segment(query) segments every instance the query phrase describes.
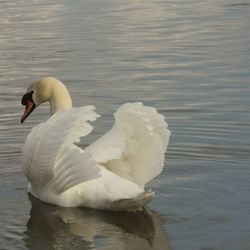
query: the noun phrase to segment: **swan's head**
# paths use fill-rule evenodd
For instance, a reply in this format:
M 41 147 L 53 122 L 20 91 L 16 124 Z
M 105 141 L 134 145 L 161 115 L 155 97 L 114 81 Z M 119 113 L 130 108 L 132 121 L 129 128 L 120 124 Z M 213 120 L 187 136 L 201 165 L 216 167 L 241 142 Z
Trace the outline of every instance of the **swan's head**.
M 71 99 L 67 90 L 65 86 L 58 79 L 51 77 L 46 77 L 32 83 L 28 88 L 26 94 L 24 94 L 21 101 L 22 105 L 26 106 L 23 114 L 21 118 L 21 122 L 22 124 L 25 120 L 32 112 L 36 107 L 45 102 L 49 101 L 51 105 L 51 113 L 53 114 L 56 110 L 60 109 L 65 110 L 71 107 L 72 103 L 71 104 Z

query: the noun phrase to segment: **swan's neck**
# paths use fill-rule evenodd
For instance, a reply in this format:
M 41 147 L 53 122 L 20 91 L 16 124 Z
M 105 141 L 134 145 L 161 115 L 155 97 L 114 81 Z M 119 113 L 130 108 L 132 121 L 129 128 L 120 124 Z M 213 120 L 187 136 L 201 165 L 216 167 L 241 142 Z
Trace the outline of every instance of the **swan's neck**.
M 56 111 L 61 110 L 66 111 L 72 108 L 72 101 L 69 93 L 65 86 L 62 84 L 58 85 L 55 85 L 52 90 L 51 97 L 49 101 L 50 105 L 50 112 L 52 116 Z

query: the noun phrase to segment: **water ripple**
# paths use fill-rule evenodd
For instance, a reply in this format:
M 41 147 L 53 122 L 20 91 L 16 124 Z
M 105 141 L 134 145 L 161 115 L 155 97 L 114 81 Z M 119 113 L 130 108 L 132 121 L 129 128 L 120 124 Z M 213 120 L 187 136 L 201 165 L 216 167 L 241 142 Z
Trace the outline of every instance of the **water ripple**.
M 0 163 L 1 191 L 0 218 L 3 225 L 0 238 L 1 246 L 5 249 L 33 249 L 38 247 L 37 242 L 44 242 L 38 227 L 33 231 L 24 227 L 29 217 L 30 204 L 26 196 L 26 182 L 21 169 L 21 153 L 24 140 L 33 126 L 49 117 L 48 105 L 43 105 L 32 113 L 32 117 L 25 124 L 20 125 L 20 117 L 23 108 L 20 104 L 20 100 L 29 83 L 46 75 L 53 75 L 64 81 L 71 92 L 75 106 L 95 105 L 102 118 L 94 123 L 95 129 L 90 140 L 97 138 L 111 127 L 113 122 L 112 114 L 120 104 L 126 102 L 141 101 L 158 109 L 167 119 L 172 135 L 166 158 L 167 165 L 162 174 L 149 185 L 156 190 L 157 196 L 150 205 L 166 218 L 165 226 L 170 232 L 171 244 L 176 249 L 248 249 L 249 213 L 250 202 L 249 198 L 250 124 L 249 108 L 250 104 L 249 91 L 249 63 L 250 59 L 249 6 L 247 1 L 240 2 L 183 0 L 175 1 L 102 1 L 96 0 L 61 2 L 57 0 L 33 1 L 0 1 L 0 9 L 2 25 L 0 32 L 0 110 Z M 63 226 L 65 237 L 75 243 L 83 242 L 75 234 L 79 228 L 72 234 L 67 223 L 54 215 L 50 214 L 51 221 L 42 214 L 40 219 L 45 218 L 44 229 L 53 227 L 51 220 Z M 105 241 L 106 235 L 101 234 L 94 241 L 101 248 L 114 247 L 118 240 Z M 140 244 L 146 243 L 147 249 L 154 249 L 151 245 L 140 239 Z M 86 243 L 86 249 L 93 249 L 93 245 Z M 41 221 L 33 216 L 31 221 Z M 88 141 L 82 141 L 81 145 L 86 145 Z M 120 249 L 126 249 L 125 245 Z

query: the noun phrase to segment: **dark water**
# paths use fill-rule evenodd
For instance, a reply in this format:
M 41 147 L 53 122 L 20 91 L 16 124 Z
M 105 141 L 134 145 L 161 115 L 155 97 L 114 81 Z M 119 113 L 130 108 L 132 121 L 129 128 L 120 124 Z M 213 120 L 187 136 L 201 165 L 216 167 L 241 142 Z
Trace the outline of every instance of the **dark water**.
M 0 94 L 1 120 L 0 129 L 0 249 L 174 249 L 207 250 L 250 249 L 250 113 L 250 1 L 226 0 L 200 1 L 196 0 L 158 1 L 85 0 L 61 1 L 57 0 L 9 1 L 0 1 Z M 21 150 L 24 139 L 32 126 L 48 118 L 48 106 L 44 105 L 35 112 L 25 124 L 20 124 L 21 105 L 20 98 L 30 82 L 47 75 L 56 76 L 68 86 L 76 106 L 94 104 L 103 118 L 96 122 L 93 139 L 108 130 L 112 123 L 112 114 L 121 103 L 132 101 L 142 101 L 157 108 L 167 119 L 172 135 L 167 156 L 167 167 L 149 186 L 158 194 L 149 206 L 149 210 L 136 214 L 102 212 L 89 209 L 66 209 L 50 206 L 28 197 L 26 190 L 26 182 L 21 169 Z

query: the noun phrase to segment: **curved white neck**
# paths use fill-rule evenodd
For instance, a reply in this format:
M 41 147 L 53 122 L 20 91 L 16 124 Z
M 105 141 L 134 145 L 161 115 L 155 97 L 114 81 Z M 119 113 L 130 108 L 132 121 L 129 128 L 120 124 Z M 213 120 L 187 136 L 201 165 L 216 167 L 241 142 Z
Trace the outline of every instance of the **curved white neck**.
M 50 105 L 50 112 L 52 116 L 56 111 L 61 110 L 66 111 L 72 108 L 72 101 L 69 93 L 65 86 L 62 83 L 61 85 L 57 85 L 53 86 L 52 93 L 51 97 L 49 101 Z

